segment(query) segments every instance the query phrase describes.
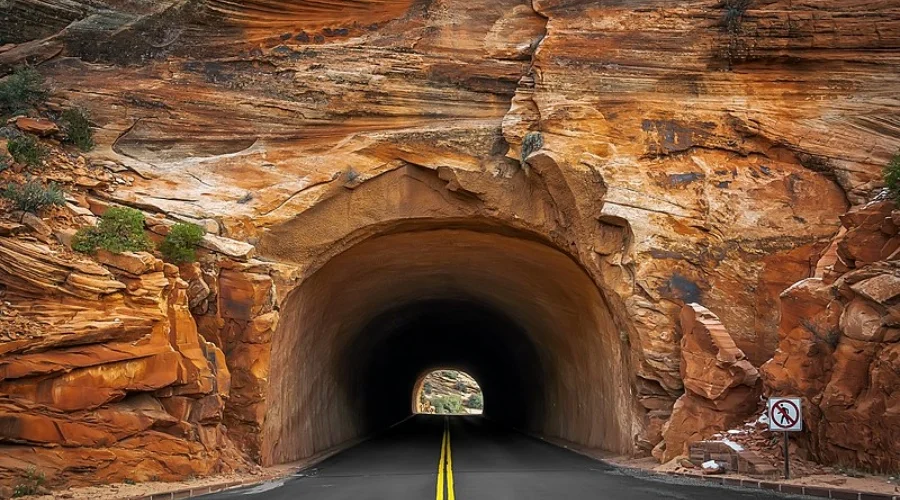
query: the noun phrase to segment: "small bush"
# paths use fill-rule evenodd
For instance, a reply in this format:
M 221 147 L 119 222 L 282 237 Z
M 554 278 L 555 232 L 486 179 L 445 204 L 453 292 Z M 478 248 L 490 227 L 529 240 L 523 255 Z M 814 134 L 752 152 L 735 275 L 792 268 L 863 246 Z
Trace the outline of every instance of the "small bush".
M 196 261 L 197 258 L 195 248 L 201 241 L 206 233 L 204 229 L 194 224 L 184 223 L 179 223 L 172 227 L 169 233 L 159 248 L 164 257 L 167 261 L 179 264 Z
M 360 176 L 359 172 L 355 170 L 355 169 L 351 167 L 346 171 L 345 176 L 348 182 L 353 182 L 357 180 Z
M 26 212 L 36 213 L 42 209 L 55 205 L 62 205 L 66 202 L 62 191 L 55 183 L 51 183 L 45 187 L 40 183 L 34 180 L 30 180 L 23 184 L 8 184 L 0 195 L 4 198 L 12 201 L 15 210 Z
M 26 472 L 23 481 L 15 486 L 13 490 L 13 497 L 21 497 L 38 494 L 45 481 L 45 475 L 41 472 L 37 471 L 34 467 L 30 467 Z
M 460 397 L 455 395 L 448 396 L 440 396 L 433 399 L 432 403 L 435 408 L 435 413 L 444 414 L 448 414 L 463 413 L 463 405 Z
M 423 387 L 423 393 L 427 395 L 431 394 L 433 389 L 432 385 L 430 381 L 425 381 Z
M 895 199 L 900 200 L 900 152 L 899 152 L 893 156 L 893 157 L 884 170 L 883 174 L 886 185 L 889 192 Z
M 106 210 L 96 227 L 88 227 L 80 229 L 76 234 L 73 240 L 73 249 L 83 253 L 92 253 L 99 248 L 115 253 L 120 253 L 130 251 L 148 251 L 153 249 L 152 243 L 144 231 L 144 214 L 138 210 L 126 207 L 111 207 Z
M 483 395 L 480 393 L 476 393 L 467 399 L 465 403 L 466 406 L 473 409 L 483 409 L 484 404 L 483 401 Z
M 39 166 L 47 153 L 46 149 L 39 142 L 36 137 L 29 135 L 22 135 L 9 139 L 7 146 L 9 152 L 16 162 L 24 164 L 30 167 Z
M 542 148 L 544 144 L 544 140 L 542 134 L 539 132 L 529 132 L 523 139 L 521 151 L 521 162 L 525 163 L 526 159 L 534 152 Z
M 61 120 L 66 137 L 66 142 L 73 144 L 83 151 L 89 151 L 94 148 L 93 133 L 88 116 L 82 109 L 68 109 L 62 113 Z
M 840 342 L 841 332 L 838 328 L 834 328 L 824 331 L 817 327 L 815 323 L 807 319 L 802 319 L 801 323 L 805 329 L 812 333 L 817 343 L 824 343 L 828 345 L 834 350 Z
M 0 83 L 0 114 L 6 116 L 26 112 L 43 103 L 47 96 L 47 92 L 43 87 L 43 77 L 35 70 L 31 68 L 20 68 Z

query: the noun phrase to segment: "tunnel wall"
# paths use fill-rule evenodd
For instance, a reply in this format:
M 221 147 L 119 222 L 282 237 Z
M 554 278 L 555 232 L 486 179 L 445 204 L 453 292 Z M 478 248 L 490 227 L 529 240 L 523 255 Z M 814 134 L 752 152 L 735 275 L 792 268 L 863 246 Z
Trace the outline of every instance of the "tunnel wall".
M 273 340 L 268 412 L 264 428 L 263 461 L 280 463 L 302 458 L 385 427 L 409 414 L 409 395 L 421 370 L 443 365 L 457 366 L 478 378 L 491 405 L 487 415 L 509 425 L 591 446 L 626 452 L 632 447 L 631 429 L 635 418 L 630 369 L 617 328 L 604 298 L 582 268 L 570 257 L 529 235 L 522 237 L 498 234 L 480 226 L 452 229 L 426 224 L 420 229 L 372 237 L 330 260 L 289 295 L 281 307 L 282 320 Z M 453 344 L 468 346 L 469 352 L 455 352 Z M 491 325 L 473 336 L 473 325 Z

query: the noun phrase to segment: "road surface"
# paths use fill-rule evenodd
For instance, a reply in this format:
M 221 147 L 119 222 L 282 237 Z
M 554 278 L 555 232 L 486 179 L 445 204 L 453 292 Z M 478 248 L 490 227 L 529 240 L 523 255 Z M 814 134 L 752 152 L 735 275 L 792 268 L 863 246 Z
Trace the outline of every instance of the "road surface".
M 294 499 L 337 500 L 515 500 L 614 499 L 741 500 L 786 498 L 773 493 L 698 485 L 683 480 L 634 477 L 602 463 L 516 432 L 504 429 L 481 417 L 449 417 L 433 415 L 416 415 L 379 436 L 334 456 L 315 467 L 288 479 L 201 497 L 207 499 L 254 500 L 259 499 L 282 500 Z

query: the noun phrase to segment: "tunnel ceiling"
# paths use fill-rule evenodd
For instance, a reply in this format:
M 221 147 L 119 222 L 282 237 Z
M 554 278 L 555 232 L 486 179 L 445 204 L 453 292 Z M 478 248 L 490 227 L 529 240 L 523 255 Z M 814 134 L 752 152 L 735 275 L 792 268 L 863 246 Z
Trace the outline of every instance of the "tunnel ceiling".
M 630 447 L 634 416 L 630 373 L 615 323 L 597 287 L 570 257 L 534 239 L 467 228 L 429 229 L 372 237 L 333 258 L 289 295 L 281 307 L 282 320 L 273 344 L 269 395 L 270 407 L 265 424 L 263 461 L 279 463 L 303 457 L 394 423 L 409 414 L 409 395 L 422 371 L 441 366 L 455 366 L 477 377 L 490 404 L 489 416 L 511 425 L 589 445 L 624 451 Z

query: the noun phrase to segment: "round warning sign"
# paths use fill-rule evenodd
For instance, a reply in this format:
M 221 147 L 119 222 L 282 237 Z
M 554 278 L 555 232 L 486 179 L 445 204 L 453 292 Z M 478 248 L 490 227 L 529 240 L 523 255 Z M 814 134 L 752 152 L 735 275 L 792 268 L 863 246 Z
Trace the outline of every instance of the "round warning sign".
M 802 431 L 802 419 L 801 402 L 800 398 L 793 398 L 780 397 L 768 399 L 768 411 L 767 415 L 769 423 L 769 430 L 778 431 Z

